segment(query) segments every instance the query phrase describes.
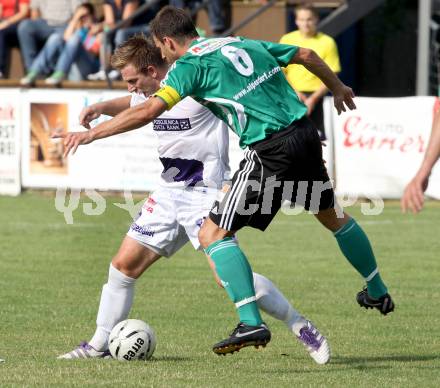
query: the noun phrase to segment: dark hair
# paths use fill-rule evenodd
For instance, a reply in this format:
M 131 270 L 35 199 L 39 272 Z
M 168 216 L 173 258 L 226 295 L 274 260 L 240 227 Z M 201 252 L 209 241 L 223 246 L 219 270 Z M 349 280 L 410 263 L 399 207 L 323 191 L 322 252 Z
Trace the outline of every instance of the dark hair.
M 86 8 L 89 14 L 93 17 L 95 17 L 95 9 L 94 5 L 88 2 L 86 2 L 81 4 L 76 8 L 78 9 L 82 8 Z
M 163 42 L 164 37 L 169 37 L 174 39 L 179 43 L 183 43 L 185 40 L 195 38 L 199 36 L 190 15 L 186 11 L 170 6 L 164 6 L 150 24 L 150 30 L 152 35 L 161 42 Z
M 298 11 L 303 11 L 301 10 L 310 11 L 318 20 L 319 18 L 319 14 L 317 10 L 317 9 L 310 5 L 306 4 L 301 4 L 296 7 L 295 8 L 295 16 L 297 16 Z
M 146 72 L 149 65 L 152 65 L 158 67 L 165 67 L 166 63 L 162 57 L 160 50 L 155 45 L 151 38 L 149 38 L 142 34 L 138 34 L 133 36 L 117 47 L 111 58 L 111 66 L 119 71 L 129 64 L 133 65 L 138 72 Z

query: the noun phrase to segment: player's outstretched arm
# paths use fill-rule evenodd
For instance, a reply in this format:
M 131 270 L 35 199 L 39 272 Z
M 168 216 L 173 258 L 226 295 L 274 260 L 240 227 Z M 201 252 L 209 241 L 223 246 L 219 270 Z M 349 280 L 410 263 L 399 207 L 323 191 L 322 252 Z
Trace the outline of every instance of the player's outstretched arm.
M 292 64 L 298 64 L 302 65 L 319 78 L 328 88 L 332 92 L 334 99 L 334 105 L 338 113 L 345 112 L 347 107 L 351 110 L 356 109 L 356 106 L 353 100 L 354 96 L 352 89 L 342 83 L 338 77 L 318 55 L 312 50 L 300 47 L 296 53 L 292 58 L 290 62 Z
M 406 187 L 401 200 L 401 206 L 402 212 L 412 211 L 413 213 L 417 213 L 422 210 L 424 202 L 424 193 L 427 188 L 429 181 L 429 177 L 435 164 L 440 157 L 440 111 L 438 111 L 434 118 L 429 143 L 422 163 L 417 173 Z
M 113 117 L 130 107 L 131 96 L 125 96 L 110 100 L 97 103 L 93 104 L 82 109 L 79 118 L 79 124 L 90 130 L 90 122 L 96 119 L 101 115 L 107 115 Z
M 133 130 L 143 126 L 149 123 L 165 111 L 167 106 L 163 100 L 157 97 L 153 97 L 146 102 L 125 110 L 110 120 L 101 123 L 89 131 L 77 132 L 70 132 L 66 134 L 58 134 L 53 136 L 54 138 L 59 137 L 64 138 L 64 148 L 65 146 L 64 158 L 72 151 L 73 155 L 79 146 L 91 143 L 96 140 L 108 137 Z

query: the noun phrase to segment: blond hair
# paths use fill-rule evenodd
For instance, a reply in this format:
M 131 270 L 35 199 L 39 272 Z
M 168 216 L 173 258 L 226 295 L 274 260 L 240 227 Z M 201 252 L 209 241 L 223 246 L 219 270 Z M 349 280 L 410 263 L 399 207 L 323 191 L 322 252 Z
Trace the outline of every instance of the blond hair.
M 132 37 L 117 47 L 111 58 L 111 66 L 119 71 L 130 64 L 133 65 L 138 72 L 147 72 L 148 66 L 152 65 L 158 67 L 165 67 L 166 64 L 161 54 L 160 49 L 157 48 L 152 40 L 143 34 L 137 34 Z

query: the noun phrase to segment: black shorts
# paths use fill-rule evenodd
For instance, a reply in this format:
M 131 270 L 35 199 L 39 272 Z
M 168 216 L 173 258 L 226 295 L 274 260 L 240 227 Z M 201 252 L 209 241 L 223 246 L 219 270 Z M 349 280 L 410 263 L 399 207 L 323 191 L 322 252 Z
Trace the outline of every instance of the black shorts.
M 334 192 L 322 158 L 322 145 L 316 128 L 308 118 L 302 118 L 280 132 L 274 134 L 267 139 L 254 144 L 245 151 L 245 158 L 241 161 L 238 171 L 234 174 L 231 185 L 220 202 L 216 202 L 211 210 L 209 217 L 218 226 L 229 231 L 236 231 L 245 226 L 250 226 L 264 231 L 275 216 L 285 199 L 314 213 L 334 207 Z

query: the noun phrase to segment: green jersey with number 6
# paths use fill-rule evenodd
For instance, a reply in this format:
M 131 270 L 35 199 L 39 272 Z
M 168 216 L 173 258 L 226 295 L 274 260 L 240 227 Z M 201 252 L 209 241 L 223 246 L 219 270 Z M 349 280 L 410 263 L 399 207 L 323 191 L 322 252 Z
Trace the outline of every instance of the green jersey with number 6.
M 265 138 L 269 135 L 285 128 L 294 121 L 303 117 L 307 110 L 287 81 L 280 66 L 285 67 L 297 51 L 299 47 L 234 37 L 226 38 L 201 38 L 194 41 L 186 53 L 171 66 L 161 85 L 162 87 L 155 95 L 163 99 L 170 109 L 182 99 L 191 96 L 207 107 L 217 116 L 226 122 L 240 138 L 240 144 L 243 148 Z

